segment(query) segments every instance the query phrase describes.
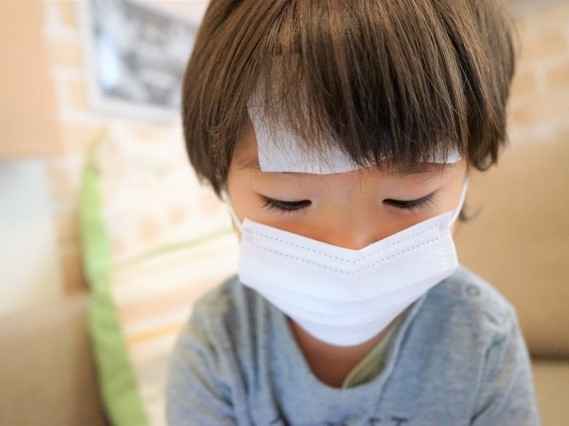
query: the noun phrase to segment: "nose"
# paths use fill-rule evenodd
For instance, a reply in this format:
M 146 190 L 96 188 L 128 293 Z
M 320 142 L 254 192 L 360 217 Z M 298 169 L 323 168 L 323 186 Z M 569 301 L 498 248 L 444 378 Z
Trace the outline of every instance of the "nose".
M 394 231 L 378 225 L 382 222 L 378 217 L 373 220 L 362 218 L 357 220 L 339 220 L 325 227 L 320 234 L 318 239 L 329 244 L 348 249 L 355 250 L 359 250 L 365 247 L 389 236 Z
M 324 241 L 329 244 L 348 249 L 355 250 L 359 250 L 368 246 L 369 245 L 382 239 L 382 238 L 377 236 L 377 233 L 372 233 L 362 234 L 354 232 L 335 232 L 327 237 Z

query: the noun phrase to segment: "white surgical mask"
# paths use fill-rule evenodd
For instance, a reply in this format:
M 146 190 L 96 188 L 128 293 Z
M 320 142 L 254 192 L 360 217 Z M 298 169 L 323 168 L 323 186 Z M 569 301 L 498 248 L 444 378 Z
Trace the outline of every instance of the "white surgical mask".
M 457 268 L 459 263 L 452 235 L 452 227 L 462 207 L 468 185 L 465 181 L 458 206 L 454 209 L 414 225 L 358 250 L 354 250 L 333 245 L 247 219 L 240 223 L 226 194 L 225 200 L 234 221 L 240 230 L 239 279 L 245 285 L 255 290 L 314 337 L 332 345 L 345 346 L 361 344 L 378 334 L 396 317 L 431 288 L 450 276 Z

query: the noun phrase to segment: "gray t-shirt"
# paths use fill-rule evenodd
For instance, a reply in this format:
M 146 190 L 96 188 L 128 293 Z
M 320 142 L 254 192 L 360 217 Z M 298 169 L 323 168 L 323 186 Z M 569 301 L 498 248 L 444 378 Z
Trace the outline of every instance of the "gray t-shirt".
M 342 425 L 405 426 L 534 426 L 540 424 L 529 356 L 514 308 L 499 292 L 478 276 L 461 266 L 451 277 L 439 283 L 414 303 L 393 337 L 386 356 L 384 368 L 369 382 L 350 388 L 333 388 L 321 382 L 311 371 L 282 313 L 258 293 L 242 284 L 235 275 L 209 291 L 196 302 L 190 317 L 178 338 L 169 363 L 166 397 L 166 417 L 170 426 L 221 426 L 225 425 L 294 426 L 338 426 Z

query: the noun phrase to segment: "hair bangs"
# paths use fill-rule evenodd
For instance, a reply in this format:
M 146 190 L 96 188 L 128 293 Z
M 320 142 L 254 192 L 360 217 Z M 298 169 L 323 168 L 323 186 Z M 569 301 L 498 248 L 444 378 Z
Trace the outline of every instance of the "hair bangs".
M 359 165 L 410 164 L 441 158 L 446 161 L 449 151 L 455 149 L 464 154 L 470 137 L 468 118 L 471 104 L 482 114 L 479 121 L 490 121 L 491 111 L 480 104 L 483 97 L 476 98 L 467 89 L 484 83 L 474 57 L 461 57 L 467 52 L 458 52 L 457 46 L 472 44 L 464 40 L 452 40 L 448 26 L 452 23 L 443 20 L 433 4 L 418 1 L 354 2 L 335 1 L 315 2 L 294 2 L 283 11 L 263 47 L 253 104 L 263 110 L 267 128 L 290 131 L 302 141 L 303 148 L 316 152 L 324 152 L 332 145 L 338 147 Z M 463 30 L 458 36 L 474 37 Z M 366 8 L 356 13 L 354 8 Z M 415 13 L 405 12 L 412 7 Z
M 247 118 L 247 103 L 252 103 L 262 109 L 266 128 L 290 131 L 301 141 L 301 149 L 324 153 L 331 147 L 339 148 L 359 166 L 409 166 L 434 159 L 445 162 L 451 151 L 456 150 L 478 169 L 483 170 L 497 162 L 499 146 L 507 142 L 506 105 L 515 68 L 515 55 L 509 19 L 496 0 L 371 0 L 251 1 L 211 0 L 198 33 L 184 77 L 182 115 L 188 156 L 199 177 L 209 181 L 217 194 L 225 184 L 233 152 Z

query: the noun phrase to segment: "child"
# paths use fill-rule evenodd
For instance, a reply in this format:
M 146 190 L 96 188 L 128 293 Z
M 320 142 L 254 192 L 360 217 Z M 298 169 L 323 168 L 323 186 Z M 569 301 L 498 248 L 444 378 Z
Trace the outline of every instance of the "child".
M 494 0 L 210 0 L 185 75 L 183 113 L 185 137 L 190 161 L 201 180 L 211 185 L 217 196 L 228 203 L 239 238 L 239 272 L 198 299 L 171 355 L 167 387 L 167 418 L 170 425 L 241 425 L 522 426 L 539 424 L 529 356 L 513 306 L 491 285 L 459 264 L 452 236 L 453 226 L 462 209 L 471 166 L 483 171 L 497 162 L 500 149 L 507 143 L 506 106 L 516 61 L 509 18 Z

